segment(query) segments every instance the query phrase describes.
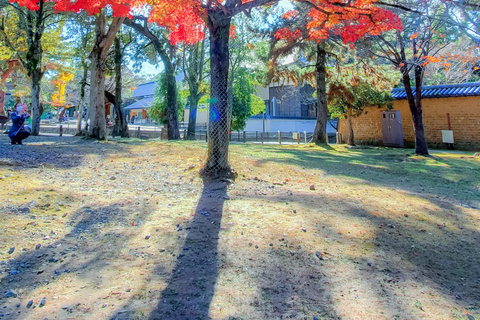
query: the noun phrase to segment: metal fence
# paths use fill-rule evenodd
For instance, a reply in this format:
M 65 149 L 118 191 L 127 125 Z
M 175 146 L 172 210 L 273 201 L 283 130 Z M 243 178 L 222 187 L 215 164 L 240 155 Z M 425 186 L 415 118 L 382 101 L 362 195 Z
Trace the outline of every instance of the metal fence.
M 245 131 L 234 131 L 229 134 L 230 143 L 262 143 L 293 144 L 302 144 L 307 143 L 312 140 L 313 133 L 304 131 L 302 132 L 279 132 L 281 131 L 273 132 Z M 200 130 L 196 129 L 196 140 L 201 141 L 207 141 L 207 130 Z M 329 143 L 336 143 L 336 134 L 329 134 Z M 180 135 L 183 140 L 186 136 L 186 130 L 182 130 Z

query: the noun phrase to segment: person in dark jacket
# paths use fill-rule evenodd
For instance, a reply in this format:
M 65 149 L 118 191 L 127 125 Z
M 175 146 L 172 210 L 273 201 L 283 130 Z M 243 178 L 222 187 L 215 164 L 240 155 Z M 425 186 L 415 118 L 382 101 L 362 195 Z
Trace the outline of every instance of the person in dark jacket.
M 21 145 L 23 140 L 27 138 L 31 133 L 25 129 L 25 120 L 31 116 L 27 113 L 26 106 L 20 105 L 22 104 L 17 104 L 15 108 L 15 112 L 11 113 L 12 126 L 9 132 L 9 136 L 12 145 L 17 144 Z

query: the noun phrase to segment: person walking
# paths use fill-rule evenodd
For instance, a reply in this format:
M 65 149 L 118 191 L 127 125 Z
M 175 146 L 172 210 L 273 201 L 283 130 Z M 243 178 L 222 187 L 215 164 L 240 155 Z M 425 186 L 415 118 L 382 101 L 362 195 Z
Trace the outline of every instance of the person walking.
M 11 113 L 12 126 L 9 132 L 9 136 L 12 145 L 17 144 L 21 145 L 23 140 L 29 137 L 31 133 L 26 129 L 28 128 L 25 124 L 26 119 L 31 118 L 25 105 L 18 103 L 15 107 L 15 112 Z

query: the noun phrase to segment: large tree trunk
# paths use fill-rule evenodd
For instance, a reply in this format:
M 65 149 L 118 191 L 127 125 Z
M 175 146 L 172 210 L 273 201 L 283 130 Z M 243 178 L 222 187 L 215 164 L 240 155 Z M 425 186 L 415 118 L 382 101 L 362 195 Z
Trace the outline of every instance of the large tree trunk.
M 107 33 L 105 30 L 106 24 L 105 11 L 101 10 L 96 19 L 96 33 L 95 44 L 90 55 L 91 63 L 90 99 L 89 114 L 90 124 L 88 130 L 89 136 L 100 140 L 106 140 L 107 138 L 105 111 L 105 82 L 106 60 L 108 50 L 114 40 L 116 34 L 120 28 L 124 18 L 118 17 L 114 18 Z
M 88 66 L 84 58 L 82 58 L 83 60 L 81 64 L 83 68 L 83 73 L 82 78 L 80 82 L 80 99 L 78 108 L 78 112 L 77 135 L 83 135 L 86 133 L 82 131 L 82 124 L 84 107 L 85 95 L 85 90 L 87 82 L 88 72 Z
M 41 70 L 37 69 L 30 73 L 30 85 L 31 89 L 32 109 L 32 135 L 37 136 L 40 132 L 40 115 L 41 117 L 40 110 L 40 81 L 43 75 Z
M 327 103 L 326 84 L 326 74 L 325 70 L 326 66 L 326 50 L 324 41 L 317 44 L 316 76 L 317 102 L 317 116 L 316 123 L 312 138 L 312 142 L 317 143 L 328 143 L 328 138 L 326 132 L 326 126 L 328 119 Z
M 0 90 L 0 116 L 6 116 L 5 109 L 4 110 L 5 101 L 5 97 L 6 93 L 2 90 Z
M 165 69 L 165 76 L 167 95 L 167 132 L 169 140 L 175 140 L 180 138 L 178 119 L 177 91 L 175 75 L 175 71 L 171 63 L 164 63 L 166 68 Z
M 189 119 L 187 131 L 187 140 L 195 140 L 196 138 L 196 125 L 197 111 L 199 99 L 197 96 L 194 96 L 190 95 L 189 102 L 190 102 L 190 106 Z
M 352 121 L 353 113 L 353 108 L 351 107 L 347 107 L 347 119 L 348 123 L 349 135 L 347 142 L 347 145 L 351 146 L 355 146 L 354 138 L 354 134 Z
M 403 73 L 403 80 L 407 97 L 408 102 L 412 117 L 415 134 L 415 150 L 416 154 L 421 155 L 429 155 L 428 147 L 424 129 L 423 118 L 422 101 L 421 97 L 422 79 L 421 70 L 417 70 L 421 67 L 417 67 L 415 70 L 415 96 L 413 95 L 413 91 L 410 82 L 410 77 L 406 69 Z
M 418 65 L 414 66 L 415 88 L 415 97 L 413 94 L 411 83 L 409 66 L 405 63 L 406 59 L 406 49 L 400 31 L 397 31 L 397 41 L 400 45 L 400 53 L 403 61 L 403 65 L 400 70 L 402 73 L 405 90 L 412 117 L 415 134 L 415 144 L 416 154 L 425 156 L 429 155 L 423 122 L 422 98 L 421 93 L 423 78 L 423 74 L 424 70 L 422 66 Z M 416 39 L 412 39 L 412 47 L 414 55 L 418 54 L 417 41 Z
M 143 25 L 137 23 L 130 19 L 126 19 L 125 22 L 126 25 L 133 28 L 138 32 L 148 38 L 152 42 L 164 65 L 165 71 L 165 77 L 167 94 L 166 98 L 167 102 L 167 129 L 168 139 L 171 140 L 180 139 L 178 120 L 177 89 L 175 75 L 175 67 L 169 55 L 164 48 L 164 43 L 155 35 L 149 30 L 146 18 Z
M 115 95 L 114 108 L 115 112 L 114 117 L 114 124 L 113 131 L 112 135 L 117 136 L 129 138 L 128 125 L 122 109 L 122 71 L 123 53 L 121 49 L 120 38 L 116 37 L 114 42 L 115 48 L 115 84 L 116 82 L 115 91 Z
M 227 92 L 228 86 L 229 54 L 229 46 L 228 48 L 231 17 L 225 17 L 222 12 L 218 11 L 208 16 L 208 25 L 210 37 L 211 81 L 211 100 L 209 116 L 208 137 L 208 155 L 205 166 L 203 170 L 204 174 L 211 177 L 224 176 L 230 176 L 232 172 L 228 160 L 229 134 L 230 127 L 228 109 L 228 96 Z
M 106 59 L 102 57 L 102 52 L 101 48 L 94 48 L 92 52 L 91 59 L 90 103 L 89 117 L 90 123 L 88 130 L 89 136 L 100 140 L 106 140 L 107 138 L 105 112 L 105 96 L 104 98 L 105 83 Z

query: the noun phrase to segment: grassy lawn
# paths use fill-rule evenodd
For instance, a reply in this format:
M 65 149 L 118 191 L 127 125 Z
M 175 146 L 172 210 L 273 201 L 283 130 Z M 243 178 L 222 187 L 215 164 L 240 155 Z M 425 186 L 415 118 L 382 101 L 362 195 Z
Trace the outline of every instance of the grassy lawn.
M 231 146 L 230 160 L 238 175 L 234 183 L 204 182 L 197 176 L 206 154 L 205 143 L 127 140 L 102 143 L 66 138 L 64 143 L 38 138 L 21 147 L 25 155 L 20 162 L 15 154 L 21 146 L 8 146 L 5 139 L 0 142 L 7 152 L 0 156 L 0 220 L 0 313 L 7 319 L 374 319 L 467 319 L 467 313 L 480 319 L 480 157 L 468 152 L 434 151 L 429 158 L 415 156 L 411 150 L 378 148 L 352 149 L 340 146 L 325 148 L 310 145 L 288 146 L 235 144 Z M 3 293 L 11 291 L 16 296 L 6 297 Z

